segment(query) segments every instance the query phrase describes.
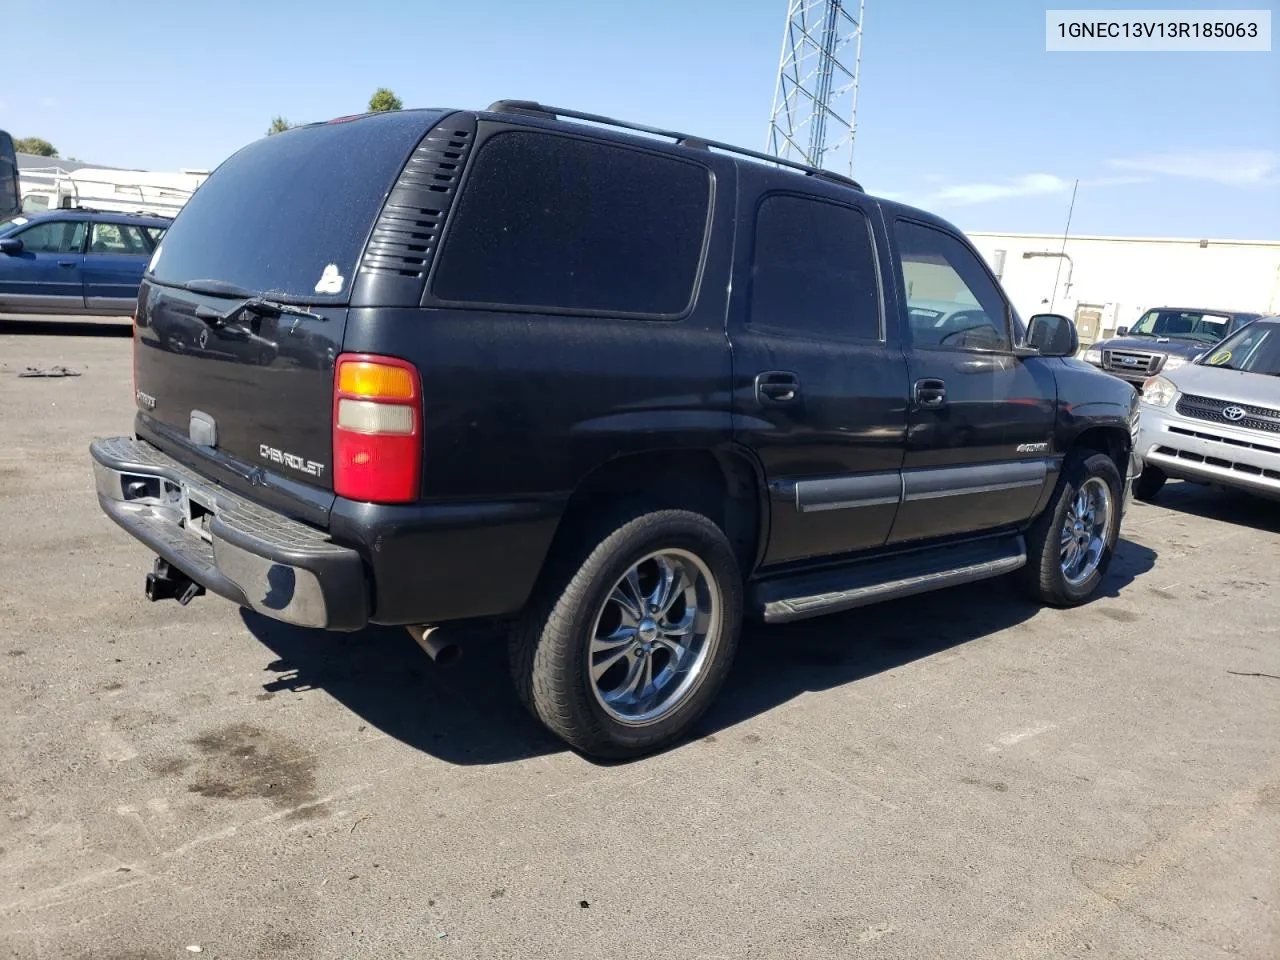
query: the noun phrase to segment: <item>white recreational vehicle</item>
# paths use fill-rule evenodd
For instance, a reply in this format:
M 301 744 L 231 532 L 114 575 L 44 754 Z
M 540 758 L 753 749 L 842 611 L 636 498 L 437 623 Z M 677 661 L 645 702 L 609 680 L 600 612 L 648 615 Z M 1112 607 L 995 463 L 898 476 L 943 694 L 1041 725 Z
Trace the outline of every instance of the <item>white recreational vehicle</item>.
M 64 165 L 65 161 L 50 159 L 47 166 L 32 166 L 32 158 L 23 157 L 18 160 L 23 213 L 60 208 L 90 208 L 105 212 L 140 213 L 173 217 L 209 175 L 209 171 L 185 169 L 177 173 L 128 170 L 87 166 Z

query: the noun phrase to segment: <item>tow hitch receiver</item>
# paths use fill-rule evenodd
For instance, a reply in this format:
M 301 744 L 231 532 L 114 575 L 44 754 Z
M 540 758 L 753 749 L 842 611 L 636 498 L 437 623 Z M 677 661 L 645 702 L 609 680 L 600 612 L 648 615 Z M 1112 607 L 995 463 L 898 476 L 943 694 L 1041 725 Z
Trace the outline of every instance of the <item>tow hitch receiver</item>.
M 184 606 L 196 597 L 203 595 L 206 591 L 204 587 L 194 581 L 162 559 L 156 558 L 153 572 L 146 575 L 145 596 L 152 602 L 169 599 L 175 599 Z

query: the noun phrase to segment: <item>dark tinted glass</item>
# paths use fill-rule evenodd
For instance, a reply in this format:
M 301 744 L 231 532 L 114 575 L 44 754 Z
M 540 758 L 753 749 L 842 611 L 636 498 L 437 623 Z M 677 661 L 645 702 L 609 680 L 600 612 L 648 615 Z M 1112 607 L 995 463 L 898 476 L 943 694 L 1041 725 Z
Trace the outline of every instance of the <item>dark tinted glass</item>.
M 869 224 L 862 212 L 814 199 L 777 195 L 766 198 L 757 211 L 752 277 L 750 324 L 820 337 L 878 339 L 881 335 L 875 262 Z
M 708 171 L 698 165 L 637 150 L 585 140 L 528 132 L 497 134 L 480 149 L 458 201 L 431 290 L 442 300 L 531 308 L 672 317 L 684 313 L 692 300 L 706 230 L 710 191 Z
M 16 158 L 13 141 L 7 133 L 0 131 L 0 219 L 19 211 L 19 193 L 17 175 Z
M 224 162 L 192 196 L 168 230 L 152 263 L 155 278 L 164 283 L 177 283 L 197 279 L 219 280 L 252 290 L 300 300 L 343 301 L 348 296 L 357 262 L 387 193 L 410 154 L 436 117 L 408 111 L 294 130 L 257 140 Z
M 902 280 L 907 299 L 909 326 L 915 345 L 993 350 L 1009 348 L 1005 301 L 977 258 L 957 239 L 942 231 L 901 220 L 896 223 Z

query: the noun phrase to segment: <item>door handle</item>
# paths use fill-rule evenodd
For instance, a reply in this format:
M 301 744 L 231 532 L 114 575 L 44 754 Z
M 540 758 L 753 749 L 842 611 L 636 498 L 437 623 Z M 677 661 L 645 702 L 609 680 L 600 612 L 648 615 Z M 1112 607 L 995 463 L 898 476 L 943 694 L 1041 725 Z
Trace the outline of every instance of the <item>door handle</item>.
M 789 403 L 798 399 L 800 392 L 800 381 L 796 374 L 783 371 L 769 371 L 758 374 L 755 379 L 755 392 L 758 402 L 764 405 Z
M 72 260 L 59 260 L 56 264 L 60 267 L 73 267 L 77 265 L 77 262 Z
M 914 399 L 917 406 L 923 408 L 937 408 L 946 404 L 946 386 L 944 380 L 933 378 L 924 378 L 916 381 L 914 388 Z

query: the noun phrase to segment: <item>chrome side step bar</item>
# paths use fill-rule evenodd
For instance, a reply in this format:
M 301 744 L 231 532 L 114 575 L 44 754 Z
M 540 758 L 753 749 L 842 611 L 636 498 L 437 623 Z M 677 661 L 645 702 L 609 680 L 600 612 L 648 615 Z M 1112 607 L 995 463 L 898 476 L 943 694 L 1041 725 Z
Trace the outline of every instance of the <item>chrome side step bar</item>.
M 1006 536 L 983 541 L 858 563 L 844 568 L 762 582 L 753 591 L 756 609 L 766 623 L 785 623 L 1000 576 L 1017 570 L 1027 562 L 1025 544 L 1021 536 Z

